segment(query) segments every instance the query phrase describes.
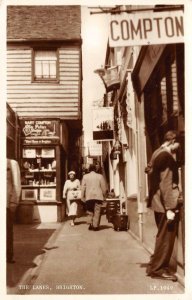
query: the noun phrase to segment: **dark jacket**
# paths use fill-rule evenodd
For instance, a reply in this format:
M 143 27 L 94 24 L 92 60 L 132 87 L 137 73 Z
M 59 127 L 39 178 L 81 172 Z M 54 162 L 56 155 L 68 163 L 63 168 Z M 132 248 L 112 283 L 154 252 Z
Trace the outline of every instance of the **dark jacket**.
M 170 209 L 175 209 L 178 203 L 177 202 L 179 194 L 178 183 L 179 179 L 178 172 L 178 166 L 176 162 L 172 156 L 168 151 L 164 150 L 159 153 L 154 160 L 153 165 L 153 170 L 150 176 L 150 188 L 148 201 L 147 206 L 151 208 L 152 201 L 156 200 L 160 205 L 162 204 L 164 211 Z

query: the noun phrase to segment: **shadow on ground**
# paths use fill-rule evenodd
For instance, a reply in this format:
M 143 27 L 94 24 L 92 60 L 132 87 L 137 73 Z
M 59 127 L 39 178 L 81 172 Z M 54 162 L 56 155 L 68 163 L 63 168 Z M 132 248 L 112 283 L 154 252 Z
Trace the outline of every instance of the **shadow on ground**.
M 13 264 L 7 264 L 7 289 L 8 293 L 18 284 L 25 273 L 30 269 L 36 267 L 36 264 L 32 261 L 39 255 L 45 253 L 44 247 L 54 232 L 58 227 L 58 225 L 52 225 L 49 229 L 39 224 L 15 224 L 14 229 L 14 260 L 17 261 Z

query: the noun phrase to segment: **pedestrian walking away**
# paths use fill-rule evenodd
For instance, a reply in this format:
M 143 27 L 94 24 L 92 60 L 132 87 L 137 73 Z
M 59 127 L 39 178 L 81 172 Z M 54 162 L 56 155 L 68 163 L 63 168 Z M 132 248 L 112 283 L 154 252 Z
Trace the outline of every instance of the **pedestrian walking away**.
M 156 238 L 154 253 L 152 256 L 147 268 L 147 275 L 153 278 L 159 278 L 167 280 L 177 281 L 177 277 L 169 271 L 169 264 L 171 257 L 178 228 L 179 214 L 178 215 L 179 210 L 178 201 L 180 193 L 178 185 L 179 181 L 178 168 L 178 164 L 176 160 L 176 154 L 180 146 L 177 137 L 177 133 L 173 131 L 169 131 L 165 136 L 165 141 L 164 146 L 157 152 L 155 154 L 151 160 L 152 164 L 152 169 L 150 173 L 150 188 L 148 202 L 148 207 L 151 207 L 154 212 L 155 220 L 158 230 Z
M 82 200 L 85 201 L 88 214 L 88 218 L 89 230 L 93 230 L 95 231 L 99 230 L 100 221 L 101 217 L 101 212 L 103 201 L 105 198 L 107 190 L 105 180 L 102 174 L 96 173 L 96 166 L 92 164 L 89 167 L 89 173 L 84 175 L 82 181 Z
M 67 179 L 64 185 L 63 192 L 63 198 L 66 199 L 66 212 L 67 214 L 71 219 L 70 225 L 73 226 L 75 225 L 75 219 L 77 215 L 78 201 L 80 200 L 80 196 L 78 196 L 80 193 L 80 183 L 79 179 L 76 178 L 76 174 L 73 170 L 68 173 L 69 179 Z M 76 190 L 76 194 L 74 193 Z

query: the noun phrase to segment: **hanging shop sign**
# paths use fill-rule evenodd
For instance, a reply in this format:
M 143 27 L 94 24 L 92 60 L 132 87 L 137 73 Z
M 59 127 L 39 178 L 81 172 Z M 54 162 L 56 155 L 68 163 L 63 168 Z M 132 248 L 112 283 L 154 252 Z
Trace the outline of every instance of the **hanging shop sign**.
M 99 141 L 113 140 L 114 138 L 114 108 L 112 107 L 102 107 L 93 109 L 93 140 L 101 140 Z
M 59 122 L 54 120 L 44 120 L 46 119 L 41 120 L 37 120 L 33 119 L 34 120 L 20 120 L 21 130 L 21 135 L 22 141 L 24 145 L 31 145 L 46 144 L 44 145 L 53 144 L 57 144 L 59 141 Z
M 114 66 L 107 69 L 100 69 L 95 71 L 95 73 L 98 73 L 101 78 L 103 82 L 107 92 L 109 92 L 118 89 L 120 86 L 120 80 L 118 71 L 118 67 L 116 66 Z
M 97 141 L 91 141 L 93 142 L 89 142 L 88 145 L 88 151 L 89 157 L 101 156 L 102 154 L 102 143 L 97 143 Z
M 131 76 L 131 72 L 130 70 L 127 74 L 127 87 L 126 102 L 127 118 L 126 120 L 127 126 L 135 130 L 136 130 L 135 117 L 134 118 L 135 112 L 135 96 L 133 87 L 132 82 Z
M 109 43 L 110 47 L 121 47 L 141 45 L 180 43 L 184 43 L 184 19 L 182 10 L 178 10 L 176 11 L 162 11 L 160 12 L 150 11 L 139 13 L 130 13 L 112 14 L 111 19 L 109 25 Z

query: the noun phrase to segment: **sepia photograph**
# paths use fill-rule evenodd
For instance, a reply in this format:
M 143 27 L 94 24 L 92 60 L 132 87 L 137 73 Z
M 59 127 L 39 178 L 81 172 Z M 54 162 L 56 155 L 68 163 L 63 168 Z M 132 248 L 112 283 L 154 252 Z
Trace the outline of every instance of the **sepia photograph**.
M 61 0 L 54 3 L 47 1 L 1 1 L 5 14 L 5 68 L 6 72 L 5 95 L 5 156 L 6 184 L 4 196 L 5 207 L 5 292 L 7 296 L 25 295 L 64 296 L 96 296 L 100 297 L 143 296 L 172 296 L 176 299 L 191 299 L 192 293 L 187 284 L 186 241 L 185 139 L 186 81 L 186 39 L 186 16 L 190 1 L 113 1 L 87 2 L 82 1 L 69 3 Z

